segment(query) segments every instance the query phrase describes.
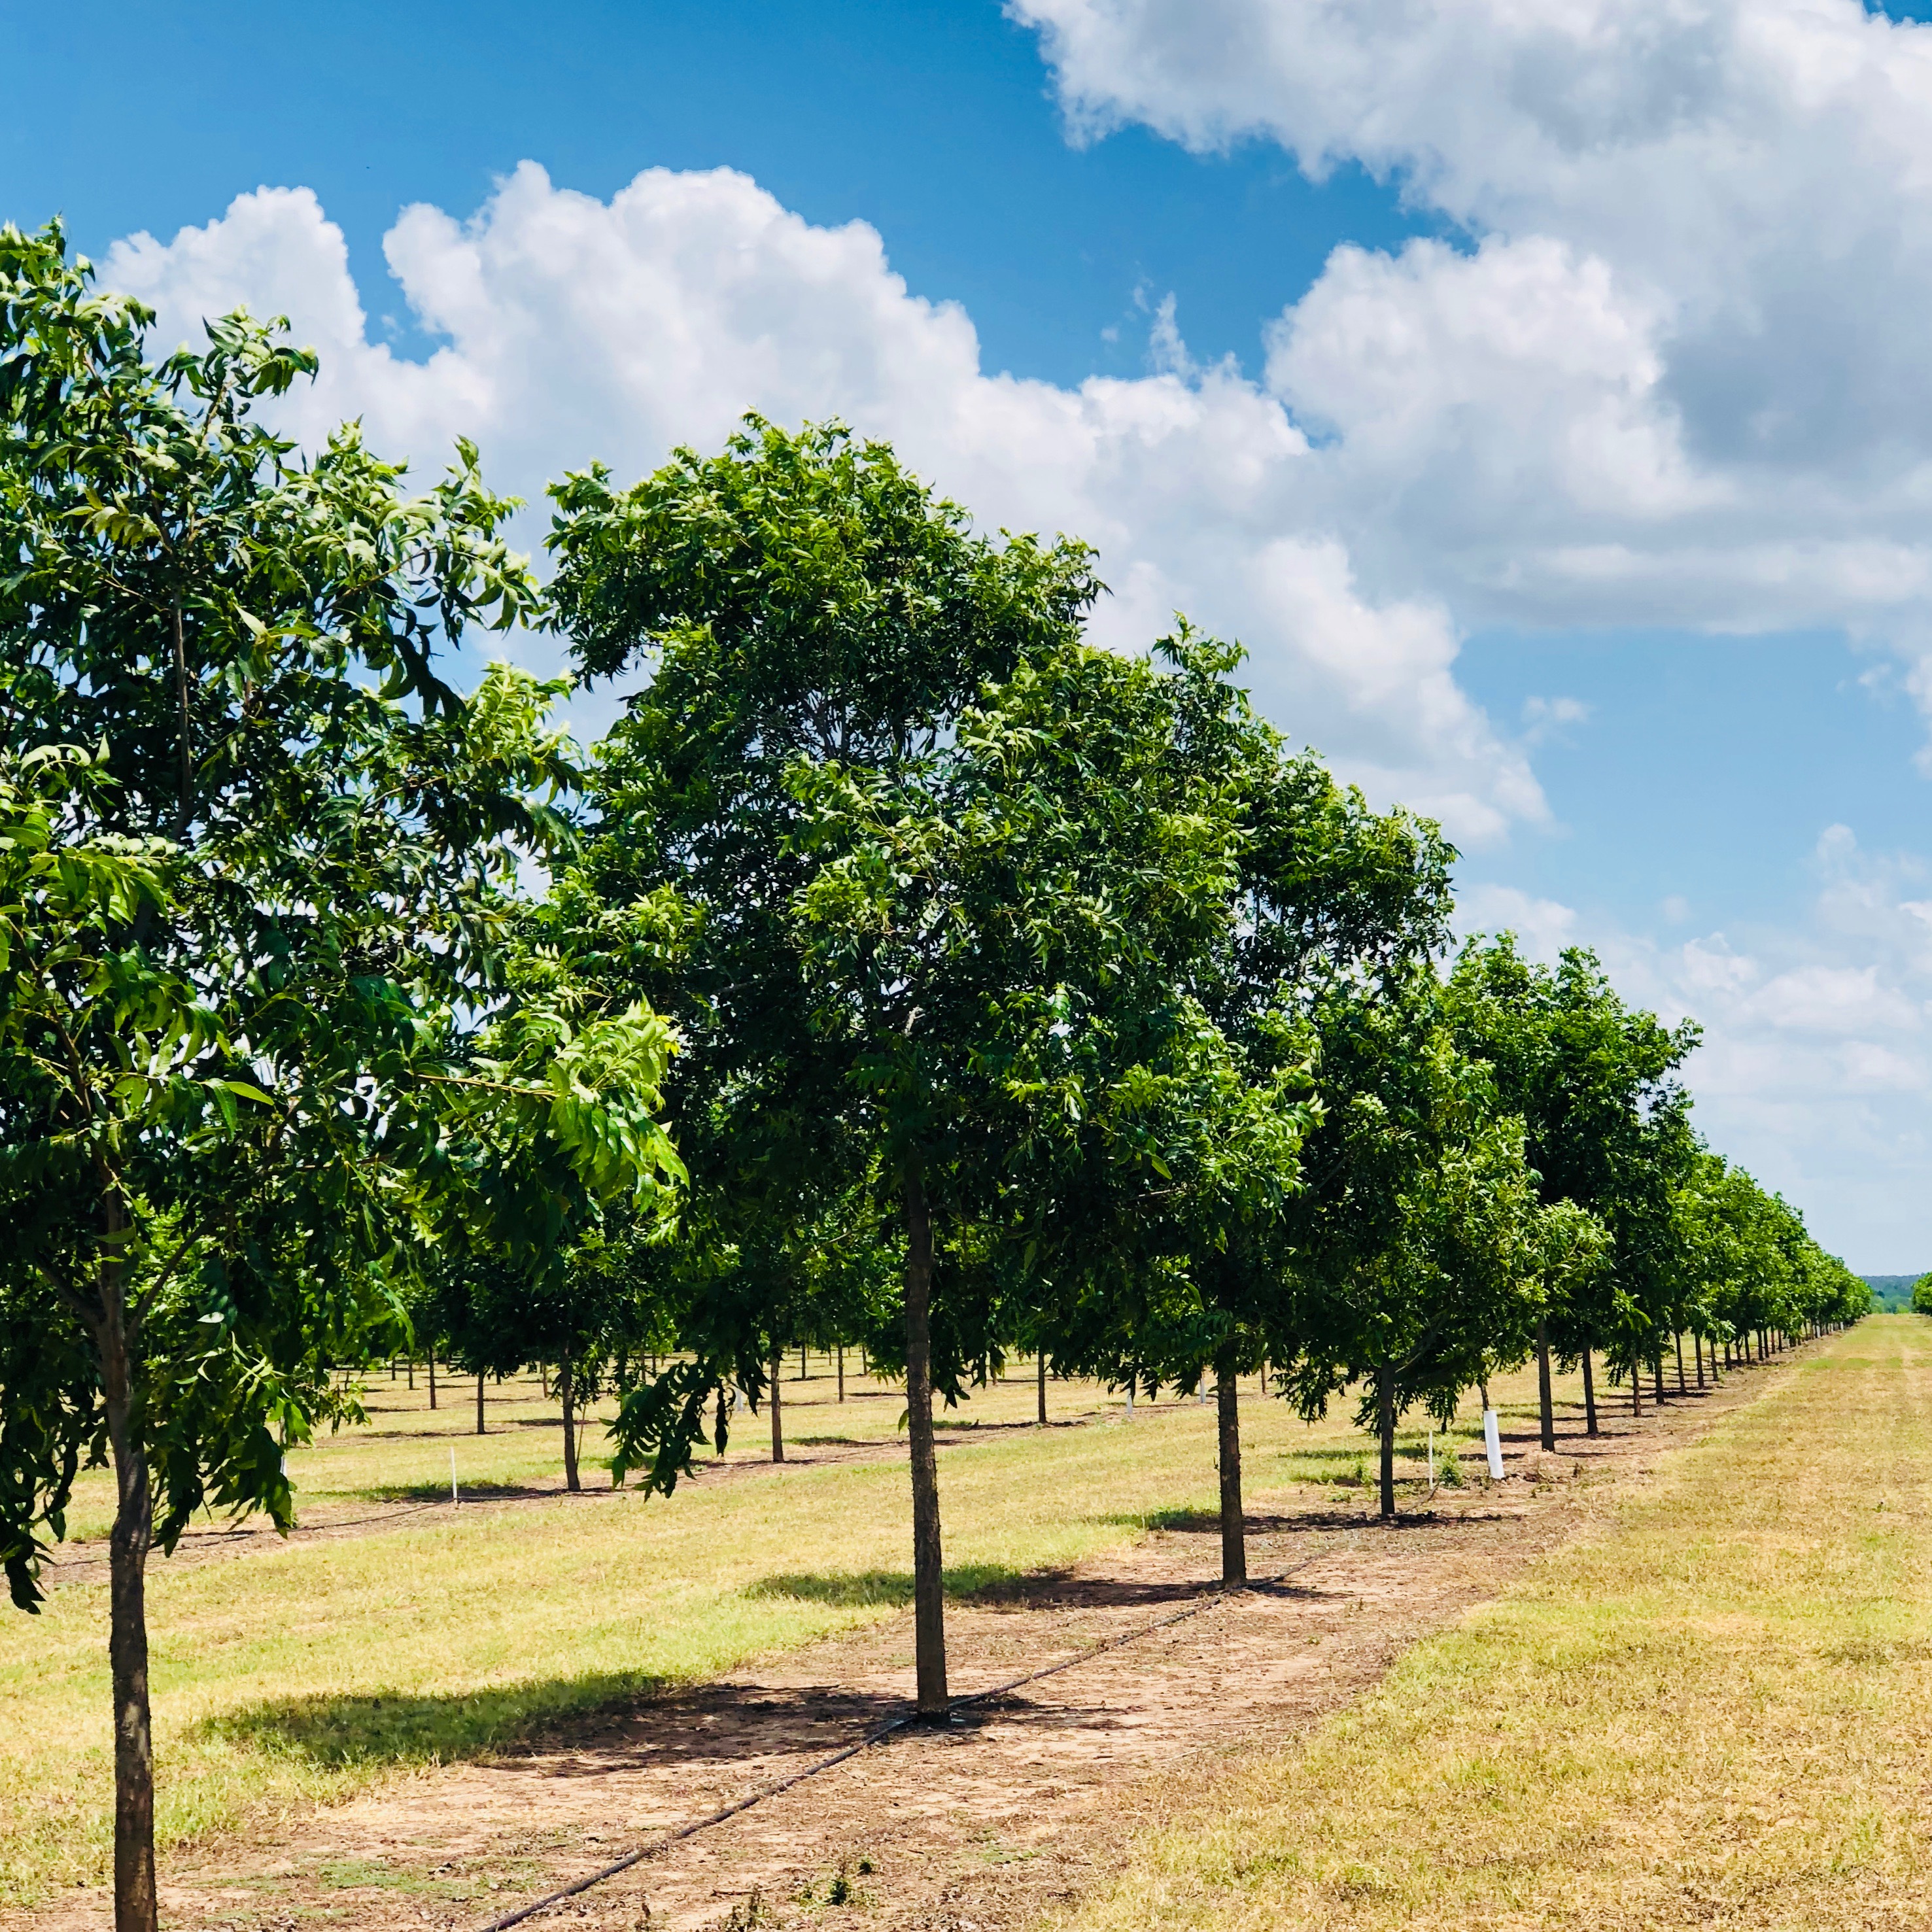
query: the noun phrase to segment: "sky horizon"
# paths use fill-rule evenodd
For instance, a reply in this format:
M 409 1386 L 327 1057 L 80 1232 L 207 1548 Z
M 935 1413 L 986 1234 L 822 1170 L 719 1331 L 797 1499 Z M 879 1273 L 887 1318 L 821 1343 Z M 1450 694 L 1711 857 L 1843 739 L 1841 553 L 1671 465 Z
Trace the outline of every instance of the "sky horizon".
M 236 303 L 289 314 L 324 367 L 284 418 L 308 442 L 349 416 L 430 477 L 458 433 L 476 437 L 493 483 L 540 502 L 543 482 L 597 458 L 634 476 L 682 441 L 714 447 L 747 408 L 788 422 L 836 415 L 879 435 L 988 526 L 1070 530 L 1097 544 L 1112 592 L 1094 626 L 1102 642 L 1144 649 L 1178 610 L 1244 644 L 1264 709 L 1372 796 L 1438 816 L 1456 843 L 1464 929 L 1514 928 L 1534 952 L 1592 946 L 1630 999 L 1706 1029 L 1687 1074 L 1709 1142 L 1799 1206 L 1819 1240 L 1863 1274 L 1932 1266 L 1931 1097 L 1932 394 L 1912 322 L 1932 292 L 1932 28 L 1838 0 L 1632 0 L 1532 15 L 1491 0 L 1330 10 L 1310 0 L 1017 0 L 938 10 L 879 4 L 436 5 L 300 16 L 190 4 L 158 35 L 145 11 L 90 1 L 15 23 L 21 69 L 47 76 L 0 141 L 0 218 L 34 226 L 58 212 L 103 280 L 154 304 L 164 348 Z

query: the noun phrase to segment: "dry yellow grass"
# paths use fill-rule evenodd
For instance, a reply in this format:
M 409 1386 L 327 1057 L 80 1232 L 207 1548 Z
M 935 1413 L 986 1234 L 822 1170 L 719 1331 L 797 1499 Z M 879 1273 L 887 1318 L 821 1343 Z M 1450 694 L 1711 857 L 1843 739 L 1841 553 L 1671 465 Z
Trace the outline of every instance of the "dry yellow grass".
M 406 1769 L 486 1754 L 553 1720 L 658 1685 L 689 1682 L 898 1610 L 910 1589 L 905 1473 L 898 1458 L 830 1464 L 683 1486 L 669 1500 L 608 1494 L 607 1475 L 586 1468 L 602 1495 L 442 1514 L 348 1540 L 306 1542 L 230 1562 L 151 1565 L 149 1595 L 162 1846 L 201 1841 L 300 1802 L 341 1797 Z M 1090 1385 L 1053 1384 L 1053 1414 L 1095 1417 L 1093 1426 L 1040 1431 L 965 1426 L 1030 1418 L 1034 1390 L 1026 1378 L 985 1390 L 954 1417 L 940 1472 L 950 1586 L 965 1592 L 1074 1562 L 1135 1538 L 1160 1514 L 1214 1506 L 1213 1409 L 1186 1403 L 1120 1419 L 1120 1399 Z M 112 1806 L 104 1590 L 98 1582 L 58 1588 L 42 1616 L 0 1620 L 0 1903 L 26 1903 L 102 1874 Z M 466 1436 L 474 1406 L 427 1410 L 426 1393 L 380 1376 L 370 1386 L 370 1424 L 290 1457 L 300 1498 L 322 1513 L 445 1490 L 452 1447 L 461 1481 L 541 1491 L 560 1483 L 560 1426 L 534 1381 L 490 1394 L 490 1436 Z M 1278 1508 L 1297 1485 L 1352 1480 L 1364 1443 L 1339 1419 L 1312 1430 L 1252 1396 L 1244 1407 L 1250 1499 Z M 898 1441 L 902 1395 L 855 1379 L 842 1406 L 818 1362 L 812 1382 L 786 1384 L 788 1435 L 796 1450 L 838 1441 Z M 768 1453 L 764 1418 L 745 1415 L 732 1460 Z M 1498 1388 L 1520 1415 L 1532 1400 L 1529 1378 Z
M 1126 1876 L 1073 1918 L 1077 1932 L 1148 1928 L 1384 1932 L 1384 1928 L 1924 1928 L 1932 1911 L 1932 1323 L 1880 1317 L 1814 1348 L 1585 1537 L 1543 1558 L 1520 1588 L 1410 1654 L 1377 1690 L 1293 1750 L 1237 1761 L 1142 1842 Z

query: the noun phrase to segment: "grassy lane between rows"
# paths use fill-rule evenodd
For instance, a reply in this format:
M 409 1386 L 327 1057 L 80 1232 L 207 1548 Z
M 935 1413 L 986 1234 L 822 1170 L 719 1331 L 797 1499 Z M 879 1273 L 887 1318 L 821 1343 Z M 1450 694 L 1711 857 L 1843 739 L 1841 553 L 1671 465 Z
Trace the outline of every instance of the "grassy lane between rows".
M 1359 1932 L 1424 1928 L 1729 1927 L 1916 1928 L 1932 1918 L 1932 1323 L 1879 1316 L 1813 1349 L 1696 1446 L 1667 1458 L 1656 1482 L 1588 1534 L 1546 1556 L 1516 1590 L 1411 1652 L 1377 1690 L 1289 1751 L 1238 1758 L 1145 1835 L 1120 1883 L 1072 1916 L 1078 1932 L 1201 1927 Z
M 149 1592 L 161 1846 L 202 1841 L 305 1801 L 340 1798 L 396 1772 L 488 1753 L 555 1720 L 658 1687 L 706 1679 L 766 1653 L 896 1612 L 910 1596 L 906 1474 L 899 1460 L 794 1468 L 746 1480 L 686 1484 L 668 1501 L 628 1495 L 528 1503 L 220 1562 L 151 1565 Z M 968 1592 L 1072 1564 L 1136 1539 L 1160 1515 L 1214 1507 L 1213 1411 L 1189 1404 L 1074 1429 L 974 1432 L 943 1455 L 941 1475 L 950 1587 Z M 40 1617 L 0 1619 L 0 1904 L 24 1904 L 103 1876 L 108 1861 L 112 1788 L 104 1588 L 94 1583 L 58 1588 Z M 304 1494 L 394 1493 L 446 1474 L 450 1414 L 410 1416 L 386 1378 L 372 1399 L 370 1428 L 301 1454 Z M 1254 1504 L 1313 1484 L 1352 1484 L 1366 1475 L 1361 1440 L 1339 1419 L 1309 1430 L 1277 1402 L 1248 1402 L 1243 1420 Z M 799 1436 L 896 1434 L 890 1401 L 835 1406 L 795 1406 Z M 544 1441 L 534 1389 L 518 1393 L 532 1426 L 455 1447 L 520 1474 Z M 1008 1386 L 974 1409 L 1024 1414 L 1033 1391 Z M 1056 1389 L 1056 1408 L 1096 1407 L 1104 1391 Z M 1501 1390 L 1521 1413 L 1533 1399 L 1526 1377 Z M 1358 1490 L 1330 1492 L 1352 1508 Z

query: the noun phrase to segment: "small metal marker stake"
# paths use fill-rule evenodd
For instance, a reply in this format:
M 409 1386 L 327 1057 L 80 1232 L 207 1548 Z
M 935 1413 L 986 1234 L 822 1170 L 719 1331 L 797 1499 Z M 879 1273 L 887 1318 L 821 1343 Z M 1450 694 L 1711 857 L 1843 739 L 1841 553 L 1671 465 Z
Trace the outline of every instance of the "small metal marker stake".
M 1485 1409 L 1484 1414 L 1484 1436 L 1489 1470 L 1492 1480 L 1500 1480 L 1504 1474 L 1500 1444 L 1497 1413 L 1492 1409 Z

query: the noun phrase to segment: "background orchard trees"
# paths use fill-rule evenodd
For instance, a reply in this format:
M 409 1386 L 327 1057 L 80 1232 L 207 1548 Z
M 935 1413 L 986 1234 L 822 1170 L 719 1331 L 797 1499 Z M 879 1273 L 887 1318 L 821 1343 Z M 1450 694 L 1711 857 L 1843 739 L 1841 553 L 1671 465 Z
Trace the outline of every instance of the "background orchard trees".
M 116 1782 L 115 1904 L 121 1932 L 152 1932 L 155 1918 L 143 1568 L 202 1504 L 291 1519 L 283 1450 L 343 1412 L 327 1368 L 402 1340 L 400 1275 L 443 1217 L 456 1171 L 482 1148 L 562 1160 L 592 1190 L 632 1185 L 654 1159 L 649 1108 L 661 1044 L 642 1010 L 578 1025 L 562 1013 L 477 1052 L 475 1016 L 488 1013 L 519 851 L 539 850 L 562 830 L 550 796 L 570 773 L 528 680 L 498 670 L 464 699 L 436 675 L 434 651 L 472 624 L 518 622 L 536 609 L 535 586 L 497 536 L 511 506 L 484 488 L 467 450 L 442 484 L 416 497 L 346 429 L 302 464 L 250 414 L 314 365 L 244 316 L 212 325 L 207 350 L 146 362 L 137 305 L 94 295 L 57 232 L 0 237 L 0 1214 L 10 1233 L 0 1258 L 0 1545 L 15 1603 L 33 1608 L 38 1551 L 59 1534 L 77 1467 L 105 1461 L 116 1480 L 110 1588 Z
M 1304 1149 L 1304 1190 L 1289 1205 L 1298 1301 L 1294 1350 L 1282 1366 L 1285 1386 L 1305 1414 L 1320 1414 L 1336 1393 L 1354 1383 L 1362 1388 L 1358 1421 L 1378 1438 L 1381 1514 L 1394 1516 L 1395 1431 L 1402 1414 L 1418 1401 L 1446 1424 L 1462 1394 L 1496 1364 L 1523 1359 L 1543 1306 L 1534 1178 L 1525 1158 L 1521 1121 L 1500 1110 L 1488 1067 L 1460 1052 L 1444 1018 L 1441 989 L 1432 971 L 1420 965 L 1369 986 L 1337 983 L 1315 1003 L 1322 1120 Z
M 1563 1358 L 1584 1364 L 1589 1432 L 1597 1430 L 1591 1351 L 1606 1350 L 1630 1377 L 1636 1402 L 1643 1366 L 1658 1364 L 1672 1307 L 1674 1245 L 1671 1192 L 1687 1169 L 1695 1149 L 1679 1070 L 1700 1036 L 1693 1022 L 1667 1028 L 1652 1015 L 1626 1006 L 1589 952 L 1570 948 L 1552 969 L 1523 959 L 1509 934 L 1492 940 L 1472 940 L 1458 957 L 1449 982 L 1448 1009 L 1460 1046 L 1491 1067 L 1500 1106 L 1524 1121 L 1526 1154 L 1545 1204 L 1568 1201 L 1593 1214 L 1610 1236 L 1606 1263 L 1576 1280 L 1546 1315 L 1546 1338 Z
M 1186 962 L 1187 987 L 1244 1072 L 1246 1106 L 1276 1118 L 1284 1140 L 1255 1168 L 1256 1185 L 1235 1186 L 1231 1167 L 1216 1186 L 1162 1190 L 1161 1214 L 1082 1194 L 1099 1225 L 1081 1238 L 1082 1252 L 1097 1257 L 1121 1238 L 1140 1244 L 1148 1264 L 1136 1271 L 1115 1268 L 1076 1304 L 1080 1331 L 1065 1343 L 1071 1355 L 1109 1376 L 1191 1389 L 1211 1378 L 1217 1400 L 1223 1581 L 1245 1576 L 1238 1394 L 1243 1376 L 1294 1358 L 1293 1250 L 1282 1207 L 1299 1185 L 1299 1143 L 1321 1112 L 1312 1094 L 1316 1040 L 1309 1015 L 1324 988 L 1412 970 L 1447 941 L 1451 852 L 1434 826 L 1400 812 L 1374 814 L 1358 791 L 1340 786 L 1313 754 L 1294 750 L 1228 679 L 1242 653 L 1182 627 L 1156 650 L 1172 665 L 1175 750 L 1235 824 L 1233 911 L 1213 946 Z M 1222 1131 L 1229 1154 L 1260 1138 Z

